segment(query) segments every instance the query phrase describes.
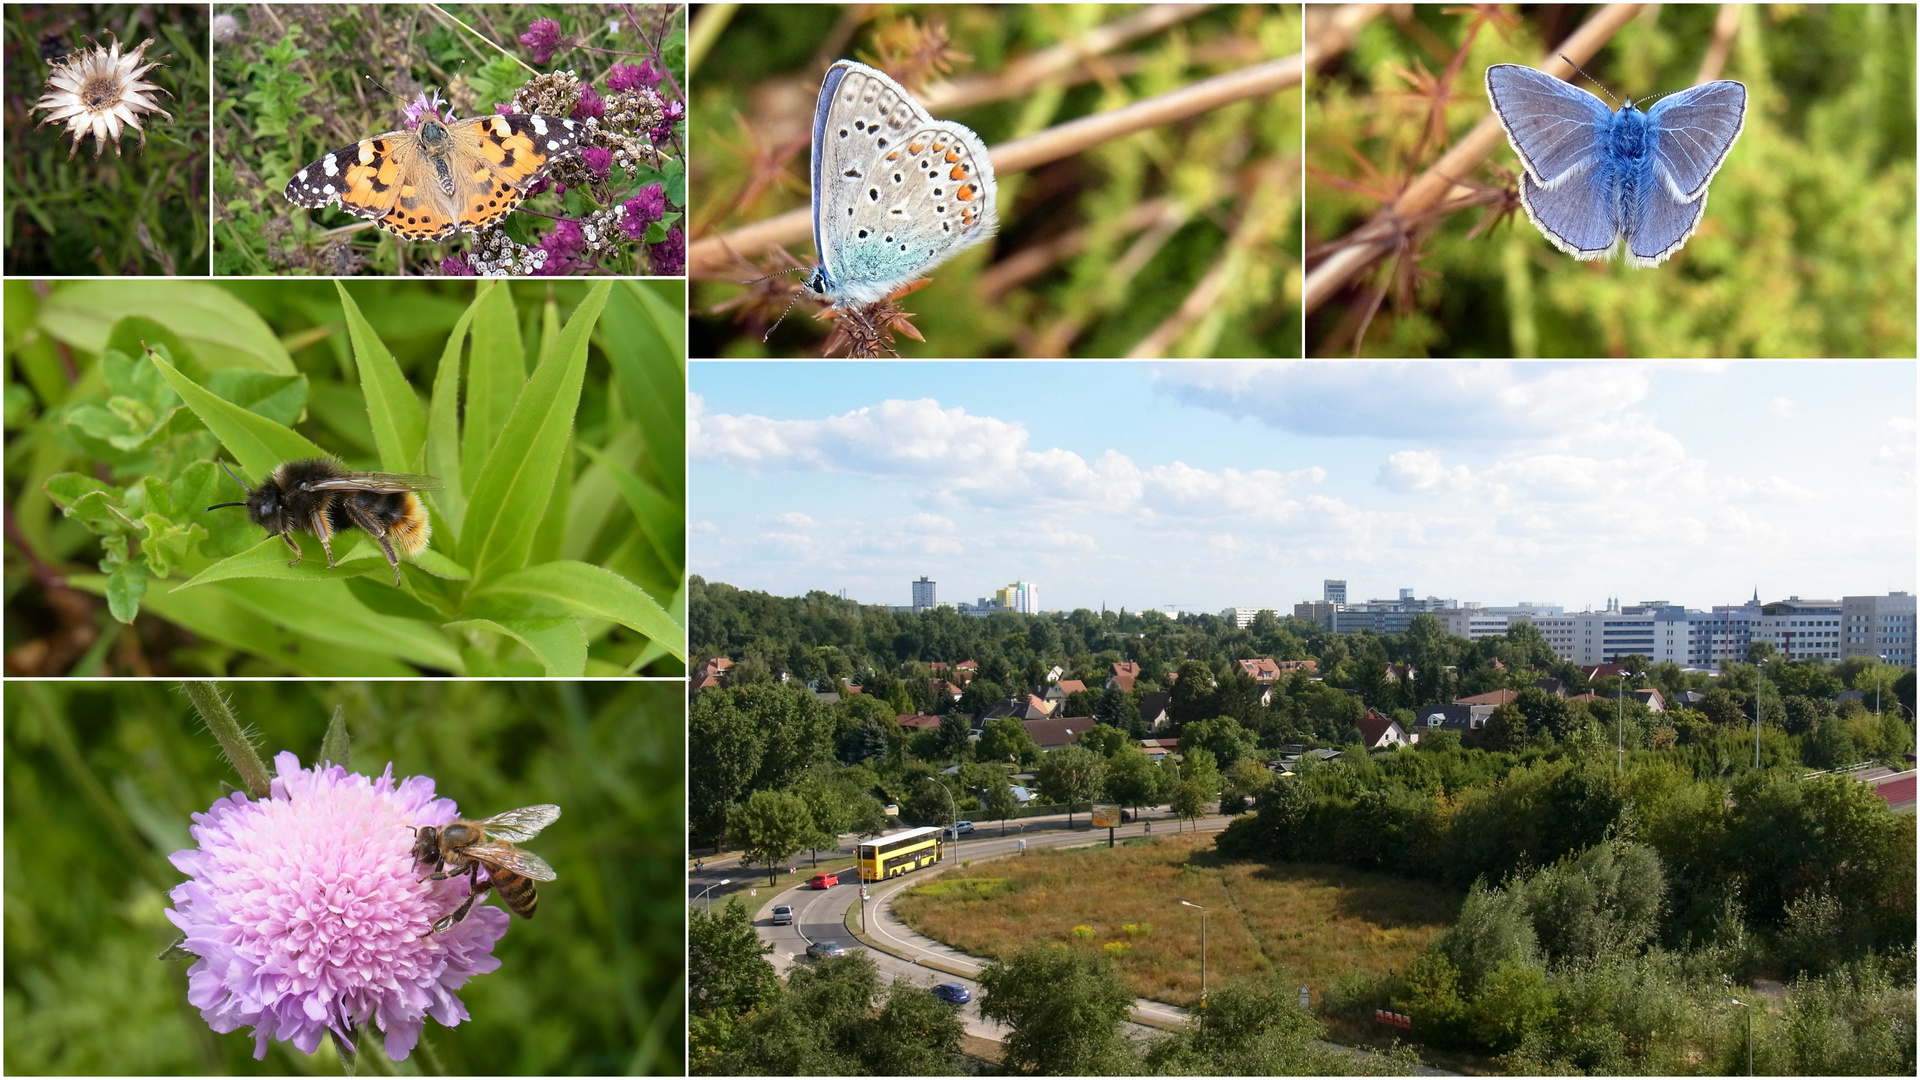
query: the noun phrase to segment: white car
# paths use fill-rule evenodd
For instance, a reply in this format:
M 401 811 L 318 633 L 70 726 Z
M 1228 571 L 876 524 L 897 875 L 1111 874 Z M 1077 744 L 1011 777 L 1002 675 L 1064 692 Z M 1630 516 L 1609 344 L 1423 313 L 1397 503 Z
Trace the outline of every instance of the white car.
M 789 905 L 778 905 L 773 908 L 772 915 L 772 925 L 791 925 L 794 921 L 794 915 L 793 908 Z
M 944 829 L 945 839 L 956 839 L 961 835 L 969 834 L 974 831 L 974 823 L 969 820 L 960 820 Z

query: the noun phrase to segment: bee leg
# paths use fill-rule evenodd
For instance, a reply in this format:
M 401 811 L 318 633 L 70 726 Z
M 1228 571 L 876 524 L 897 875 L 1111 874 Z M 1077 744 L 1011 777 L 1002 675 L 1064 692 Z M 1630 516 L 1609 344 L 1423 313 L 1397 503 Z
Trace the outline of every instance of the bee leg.
M 289 562 L 289 566 L 297 565 L 303 557 L 303 552 L 292 536 L 290 532 L 284 532 L 280 534 L 285 542 L 294 553 L 294 558 Z
M 396 587 L 401 587 L 402 581 L 397 555 L 387 534 L 387 529 L 379 520 L 349 501 L 346 505 L 347 511 L 357 524 L 375 538 L 382 548 L 386 558 L 394 572 Z
M 327 558 L 328 569 L 333 569 L 336 565 L 330 549 L 331 529 L 326 517 L 324 510 L 317 510 L 313 513 L 311 521 L 312 529 L 319 538 Z
M 470 892 L 464 902 L 451 914 L 437 921 L 432 928 L 432 932 L 440 932 L 463 921 L 482 894 L 492 887 L 492 883 L 481 884 L 477 882 L 479 865 L 476 861 L 472 866 L 470 872 Z

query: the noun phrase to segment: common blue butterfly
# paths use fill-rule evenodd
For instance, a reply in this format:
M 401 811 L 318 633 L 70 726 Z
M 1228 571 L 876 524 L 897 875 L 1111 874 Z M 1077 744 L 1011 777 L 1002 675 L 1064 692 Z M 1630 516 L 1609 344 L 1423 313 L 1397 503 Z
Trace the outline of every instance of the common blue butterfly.
M 878 303 L 950 257 L 991 237 L 997 226 L 995 180 L 990 156 L 976 134 L 960 124 L 934 120 L 900 84 L 878 70 L 852 60 L 840 60 L 830 68 L 820 89 L 812 132 L 813 223 L 819 265 L 806 286 L 833 304 L 860 307 Z
M 1681 249 L 1702 218 L 1709 184 L 1743 129 L 1747 95 L 1744 85 L 1731 79 L 1709 82 L 1662 98 L 1643 114 L 1630 101 L 1616 113 L 1589 92 L 1529 67 L 1501 63 L 1487 68 L 1486 85 L 1492 107 L 1523 167 L 1519 197 L 1530 219 L 1556 247 L 1582 261 L 1604 258 L 1622 243 L 1629 266 L 1654 267 Z

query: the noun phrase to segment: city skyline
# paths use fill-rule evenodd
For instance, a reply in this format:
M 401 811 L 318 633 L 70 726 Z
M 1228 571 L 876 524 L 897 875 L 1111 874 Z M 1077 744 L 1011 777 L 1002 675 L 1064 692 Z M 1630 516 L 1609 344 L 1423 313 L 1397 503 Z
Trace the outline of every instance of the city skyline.
M 939 581 L 942 602 L 971 601 L 1013 581 L 1034 581 L 1048 610 L 1274 607 L 1320 598 L 1323 578 L 1346 578 L 1351 602 L 1413 592 L 1493 605 L 1558 604 L 1571 611 L 1656 599 L 1696 607 L 1761 600 L 1913 590 L 1915 373 L 1913 364 L 1300 364 L 924 363 L 908 364 L 693 364 L 689 379 L 692 573 L 787 596 L 819 588 L 873 604 L 907 605 L 915 577 Z

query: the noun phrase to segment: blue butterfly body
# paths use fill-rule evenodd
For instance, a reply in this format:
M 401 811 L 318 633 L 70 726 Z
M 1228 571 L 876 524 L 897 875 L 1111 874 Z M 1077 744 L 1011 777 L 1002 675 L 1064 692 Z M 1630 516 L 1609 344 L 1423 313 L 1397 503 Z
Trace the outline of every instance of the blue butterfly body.
M 1502 64 L 1486 69 L 1489 100 L 1523 166 L 1519 197 L 1530 219 L 1555 246 L 1581 260 L 1601 259 L 1621 247 L 1630 266 L 1656 266 L 1682 248 L 1703 216 L 1708 187 L 1743 128 L 1747 94 L 1741 82 L 1718 80 L 1667 96 L 1643 113 L 1630 102 L 1616 113 L 1590 93 L 1531 68 Z

